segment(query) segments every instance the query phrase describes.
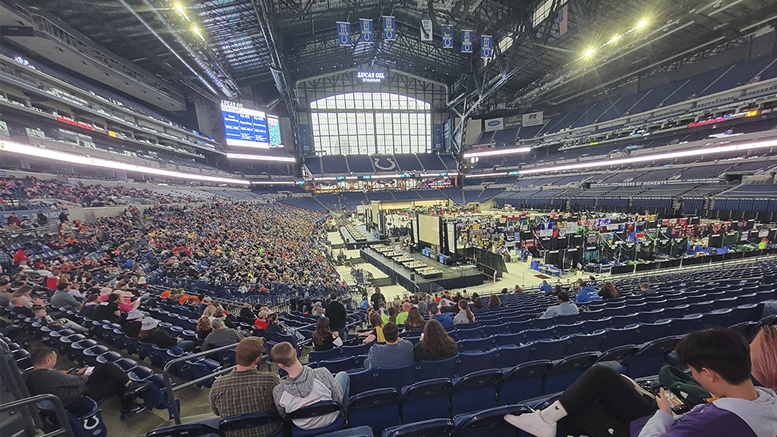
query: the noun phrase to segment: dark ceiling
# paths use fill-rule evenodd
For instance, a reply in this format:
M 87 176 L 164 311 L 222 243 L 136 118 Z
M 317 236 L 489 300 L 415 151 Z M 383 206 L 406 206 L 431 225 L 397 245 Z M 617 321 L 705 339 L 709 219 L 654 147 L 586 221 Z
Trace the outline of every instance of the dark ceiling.
M 569 31 L 563 36 L 558 34 L 560 0 L 553 2 L 553 10 L 545 21 L 533 27 L 530 12 L 542 1 L 528 0 L 210 0 L 206 1 L 128 0 L 36 0 L 33 5 L 65 22 L 89 39 L 184 90 L 211 95 L 214 99 L 276 87 L 271 67 L 283 72 L 290 81 L 364 65 L 373 65 L 397 69 L 450 85 L 453 97 L 461 93 L 483 93 L 493 81 L 504 78 L 489 99 L 508 108 L 531 105 L 544 101 L 555 103 L 657 63 L 668 62 L 676 55 L 723 37 L 737 37 L 741 27 L 777 13 L 775 0 L 569 0 Z M 508 36 L 515 39 L 513 45 L 485 68 L 477 54 L 460 53 L 460 32 L 463 28 L 493 35 L 496 43 Z M 340 48 L 336 43 L 336 21 L 352 22 L 354 46 Z M 397 41 L 382 41 L 380 15 L 396 16 L 398 32 Z M 373 18 L 376 44 L 359 42 L 358 18 Z M 434 19 L 434 42 L 420 42 L 419 19 L 427 17 Z M 440 27 L 443 23 L 454 25 L 454 49 L 441 49 Z M 612 35 L 625 33 L 644 17 L 651 21 L 645 28 L 625 35 L 619 42 L 600 48 Z M 578 58 L 587 47 L 599 47 L 596 61 L 584 66 Z M 213 82 L 218 95 L 204 88 L 184 62 Z M 174 7 L 180 2 L 191 21 L 187 21 Z M 191 31 L 192 24 L 200 28 L 204 41 Z M 274 91 L 263 93 L 269 99 L 279 94 Z M 542 93 L 529 92 L 542 85 Z

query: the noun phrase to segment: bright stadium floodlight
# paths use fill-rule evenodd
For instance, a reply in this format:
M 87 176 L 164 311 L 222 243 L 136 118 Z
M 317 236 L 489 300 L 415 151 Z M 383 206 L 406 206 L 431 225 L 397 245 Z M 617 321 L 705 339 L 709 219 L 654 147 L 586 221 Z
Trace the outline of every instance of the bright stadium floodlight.
M 138 172 L 174 178 L 236 184 L 249 185 L 250 181 L 244 180 L 207 176 L 199 174 L 191 174 L 165 170 L 129 164 L 84 156 L 74 155 L 66 153 L 34 147 L 8 141 L 0 141 L 0 152 L 8 152 L 40 158 L 80 165 L 84 165 L 119 170 Z
M 583 57 L 589 57 L 593 55 L 596 51 L 596 50 L 592 48 L 587 50 L 586 50 L 583 55 Z
M 181 4 L 177 3 L 175 4 L 175 8 L 178 12 L 180 14 L 188 21 L 189 19 L 188 15 L 186 14 L 185 10 Z
M 254 185 L 294 185 L 299 184 L 295 181 L 252 181 L 251 184 Z
M 205 39 L 201 33 L 198 27 L 196 26 L 192 26 L 192 32 L 193 32 L 197 35 L 203 40 L 205 40 Z
M 634 157 L 574 164 L 523 170 L 516 172 L 520 175 L 525 175 L 554 172 L 558 171 L 579 170 L 607 166 L 612 166 L 652 161 L 661 161 L 702 155 L 717 154 L 773 147 L 777 147 L 777 139 L 772 140 L 723 146 L 716 146 L 708 148 L 698 149 L 658 154 L 653 154 Z
M 477 157 L 494 156 L 521 153 L 526 153 L 531 151 L 531 147 L 521 147 L 523 148 L 507 149 L 491 150 L 475 152 L 466 152 L 462 155 L 464 159 Z
M 623 36 L 619 35 L 615 35 L 610 39 L 608 43 L 614 43 L 618 41 Z
M 482 178 L 486 177 L 503 176 L 508 175 L 508 172 L 500 172 L 496 173 L 487 173 L 465 174 L 464 177 L 466 178 Z
M 648 25 L 648 21 L 643 19 L 637 24 L 635 28 L 637 29 L 641 29 L 647 26 Z

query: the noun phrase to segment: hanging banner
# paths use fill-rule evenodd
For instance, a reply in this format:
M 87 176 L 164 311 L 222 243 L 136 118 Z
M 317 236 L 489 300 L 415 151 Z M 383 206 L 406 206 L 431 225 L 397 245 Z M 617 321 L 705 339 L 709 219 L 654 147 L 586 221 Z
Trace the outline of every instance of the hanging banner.
M 373 43 L 374 41 L 373 24 L 373 20 L 371 19 L 360 18 L 361 38 L 361 42 Z
M 338 40 L 339 46 L 351 46 L 352 44 L 350 28 L 350 22 L 337 22 L 337 30 Z
M 486 59 L 490 59 L 493 55 L 493 37 L 490 35 L 481 35 L 481 58 Z
M 473 53 L 473 30 L 462 30 L 462 34 L 461 53 Z
M 443 44 L 443 48 L 450 49 L 454 47 L 453 38 L 453 25 L 445 25 L 441 27 L 441 31 Z
M 433 41 L 433 25 L 431 19 L 421 19 L 420 31 L 421 35 L 421 41 Z
M 485 126 L 484 131 L 487 132 L 495 131 L 504 129 L 504 117 L 498 117 L 500 118 L 488 119 L 485 120 Z
M 391 16 L 382 16 L 383 32 L 383 39 L 391 41 L 396 39 L 396 26 L 395 17 Z
M 537 111 L 539 112 L 528 113 L 522 114 L 522 126 L 524 127 L 535 126 L 544 124 L 543 117 L 543 111 Z

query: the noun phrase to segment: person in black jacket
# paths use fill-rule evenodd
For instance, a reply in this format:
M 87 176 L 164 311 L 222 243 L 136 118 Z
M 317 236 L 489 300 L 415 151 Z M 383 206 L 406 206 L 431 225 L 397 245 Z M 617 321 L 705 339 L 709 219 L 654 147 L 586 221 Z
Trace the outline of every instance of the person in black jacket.
M 326 316 L 329 320 L 331 330 L 338 332 L 340 339 L 344 340 L 346 337 L 346 319 L 347 313 L 344 305 L 337 300 L 337 293 L 333 292 L 330 296 L 331 300 L 326 309 Z
M 149 317 L 143 319 L 141 323 L 141 327 L 137 338 L 142 342 L 155 344 L 161 348 L 167 348 L 176 346 L 187 352 L 193 351 L 195 345 L 193 341 L 187 340 L 185 341 L 180 338 L 173 337 L 157 327 L 160 321 Z
M 122 330 L 128 337 L 137 338 L 139 335 L 142 326 L 143 314 L 139 310 L 135 309 L 128 312 L 124 323 L 122 326 Z
M 333 349 L 336 346 L 342 346 L 342 340 L 339 338 L 337 333 L 333 333 L 330 329 L 330 319 L 323 317 L 318 320 L 316 330 L 312 336 L 314 351 L 324 351 Z

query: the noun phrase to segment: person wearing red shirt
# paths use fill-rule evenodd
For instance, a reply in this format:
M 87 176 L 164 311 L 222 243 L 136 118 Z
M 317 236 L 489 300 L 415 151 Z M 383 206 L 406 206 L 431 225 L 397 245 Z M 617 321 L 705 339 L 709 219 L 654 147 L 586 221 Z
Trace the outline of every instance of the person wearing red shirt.
M 26 254 L 23 250 L 19 249 L 15 254 L 13 258 L 13 263 L 18 264 L 22 262 L 22 261 L 26 261 L 29 260 L 29 259 Z
M 56 290 L 58 285 L 60 272 L 58 271 L 53 271 L 53 276 L 49 277 L 46 281 L 46 286 L 47 288 L 52 290 Z

